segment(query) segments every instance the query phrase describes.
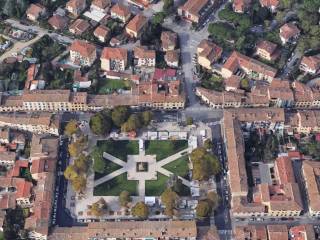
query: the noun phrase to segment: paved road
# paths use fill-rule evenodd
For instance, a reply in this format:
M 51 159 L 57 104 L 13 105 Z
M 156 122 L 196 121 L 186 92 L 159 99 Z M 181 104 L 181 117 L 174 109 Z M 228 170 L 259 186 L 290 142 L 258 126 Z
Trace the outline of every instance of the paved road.
M 13 53 L 15 53 L 19 52 L 26 47 L 30 46 L 31 45 L 40 39 L 44 34 L 41 33 L 36 36 L 36 37 L 29 41 L 25 42 L 18 41 L 14 42 L 14 44 L 12 48 L 11 48 L 2 55 L 0 57 L 0 62 L 2 62 L 5 58 L 10 57 L 11 57 Z

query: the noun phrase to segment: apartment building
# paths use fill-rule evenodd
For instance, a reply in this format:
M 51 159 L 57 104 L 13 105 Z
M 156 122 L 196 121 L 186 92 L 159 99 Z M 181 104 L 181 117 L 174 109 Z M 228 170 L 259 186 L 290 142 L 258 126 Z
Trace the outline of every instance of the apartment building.
M 178 34 L 174 32 L 168 31 L 164 31 L 161 33 L 161 37 L 162 49 L 164 51 L 174 50 L 176 48 L 178 40 Z
M 263 41 L 259 41 L 256 47 L 256 55 L 257 55 L 261 58 L 270 61 L 274 61 L 280 56 L 280 52 L 277 45 L 271 42 L 266 40 L 261 40 Z
M 111 222 L 89 223 L 87 227 L 74 227 L 70 228 L 66 227 L 56 227 L 49 239 L 52 240 L 65 240 L 70 239 L 85 240 L 93 238 L 97 238 L 109 240 L 121 238 L 122 239 L 175 239 L 196 240 L 197 234 L 197 229 L 195 221 L 140 221 L 129 222 L 123 221 L 121 222 Z
M 147 47 L 139 46 L 134 48 L 134 56 L 136 63 L 137 66 L 140 67 L 155 67 L 156 63 L 156 51 L 154 50 L 148 50 L 148 48 Z
M 86 6 L 86 0 L 71 0 L 67 2 L 66 7 L 67 11 L 74 15 L 74 16 L 78 16 L 79 15 L 85 10 Z
M 166 64 L 170 67 L 174 68 L 178 68 L 179 67 L 180 51 L 178 50 L 169 50 L 167 51 L 166 51 L 164 59 L 165 59 Z
M 127 24 L 125 30 L 128 35 L 132 38 L 140 38 L 141 34 L 144 32 L 148 25 L 148 18 L 141 14 L 138 14 Z
M 46 8 L 43 6 L 39 4 L 30 4 L 29 8 L 26 11 L 26 15 L 28 20 L 35 21 L 37 21 L 39 17 L 40 17 L 46 14 Z
M 278 0 L 260 0 L 260 4 L 262 8 L 263 7 L 267 8 L 273 13 L 275 13 L 277 10 L 280 4 L 280 1 Z
M 234 12 L 238 13 L 242 13 L 240 14 L 247 12 L 249 9 L 250 11 L 251 3 L 252 3 L 251 0 L 233 0 L 232 7 Z
M 125 70 L 127 66 L 128 62 L 128 52 L 126 49 L 122 48 L 115 48 L 105 47 L 102 52 L 101 57 L 101 69 L 105 71 L 113 71 L 120 72 Z
M 306 108 L 310 107 L 317 108 L 320 106 L 320 92 L 318 89 L 312 88 L 308 86 L 307 85 L 297 81 L 292 82 L 292 87 L 294 94 L 294 106 L 297 108 Z
M 93 34 L 100 42 L 104 43 L 109 39 L 111 32 L 109 28 L 103 25 L 98 26 L 95 30 Z
M 270 82 L 275 78 L 277 71 L 277 70 L 265 64 L 254 59 L 248 57 L 235 51 L 234 51 L 224 64 L 222 67 L 221 72 L 222 76 L 225 78 L 231 77 L 233 75 L 237 75 L 242 73 L 240 72 L 244 73 L 249 77 L 256 80 L 264 80 Z
M 80 40 L 76 40 L 71 44 L 70 49 L 70 59 L 73 63 L 78 64 L 82 66 L 91 66 L 96 59 L 97 55 L 96 54 L 96 47 L 93 45 L 85 41 Z
M 320 215 L 320 181 L 319 183 L 320 175 L 320 162 L 314 161 L 304 160 L 302 166 L 302 172 L 306 189 L 308 201 L 309 213 L 312 217 L 313 216 L 319 217 Z
M 308 134 L 312 132 L 319 132 L 320 130 L 320 111 L 312 110 L 299 110 L 295 112 L 288 112 L 286 115 L 286 120 L 285 124 L 287 127 L 287 129 L 292 129 L 296 133 L 301 133 Z
M 46 133 L 54 135 L 59 135 L 60 121 L 59 117 L 55 115 L 47 113 L 0 113 L 0 127 L 8 127 L 13 129 L 17 129 L 22 131 L 26 131 L 34 133 Z
M 12 152 L 8 150 L 10 149 L 1 149 L 0 154 L 0 165 L 3 166 L 9 167 L 14 165 L 14 164 L 16 160 L 17 156 L 16 152 Z
M 25 221 L 25 229 L 27 229 L 29 238 L 39 240 L 48 240 L 49 230 L 51 225 L 53 201 L 54 199 L 54 190 L 56 170 L 58 151 L 58 138 L 52 137 L 46 137 L 37 135 L 33 135 L 32 139 L 30 155 L 32 177 L 37 180 L 37 185 L 33 187 L 34 196 L 35 196 L 33 204 L 30 210 L 31 214 Z
M 320 54 L 312 56 L 303 56 L 303 57 L 299 66 L 299 69 L 304 72 L 311 74 L 316 74 L 320 69 Z
M 70 90 L 36 90 L 38 91 L 27 92 L 22 95 L 23 107 L 28 111 L 47 111 L 51 112 L 62 111 L 87 111 L 87 92 L 70 92 Z
M 270 104 L 273 106 L 280 107 L 292 107 L 294 104 L 294 96 L 293 92 L 291 88 L 291 85 L 289 81 L 274 79 L 270 84 L 268 87 L 269 97 Z
M 199 65 L 209 70 L 213 69 L 212 68 L 212 65 L 221 57 L 223 50 L 223 49 L 214 43 L 205 39 L 203 39 L 200 43 L 197 48 L 198 62 Z
M 232 110 L 224 111 L 223 125 L 226 150 L 228 161 L 228 175 L 230 188 L 232 196 L 231 203 L 231 211 L 234 216 L 242 217 L 257 216 L 271 216 L 275 217 L 290 216 L 298 216 L 302 210 L 302 203 L 298 185 L 295 181 L 291 159 L 285 156 L 277 158 L 273 166 L 267 171 L 261 172 L 260 179 L 270 179 L 271 182 L 262 180 L 261 183 L 257 184 L 253 190 L 252 201 L 248 202 L 248 195 L 249 191 L 247 180 L 247 171 L 245 167 L 244 150 L 244 142 L 240 122 L 272 122 L 274 128 L 276 123 L 284 123 L 285 119 L 283 109 L 252 109 Z
M 79 36 L 83 34 L 87 31 L 89 30 L 90 26 L 89 22 L 86 20 L 78 18 L 70 25 L 69 30 L 71 33 Z
M 90 7 L 91 11 L 93 11 L 106 12 L 107 8 L 111 6 L 111 1 L 109 0 L 93 0 L 91 3 Z
M 110 13 L 112 18 L 117 19 L 118 19 L 124 23 L 125 23 L 130 19 L 131 15 L 131 13 L 129 9 L 124 5 L 117 3 L 111 8 Z
M 288 43 L 292 43 L 296 41 L 300 35 L 300 31 L 298 27 L 292 23 L 287 23 L 280 27 L 280 34 L 279 34 L 282 44 L 284 45 Z
M 184 5 L 179 7 L 178 10 L 178 14 L 182 17 L 194 23 L 199 23 L 201 20 L 202 22 L 203 15 L 202 15 L 204 10 L 210 5 L 210 1 L 208 0 L 188 0 Z

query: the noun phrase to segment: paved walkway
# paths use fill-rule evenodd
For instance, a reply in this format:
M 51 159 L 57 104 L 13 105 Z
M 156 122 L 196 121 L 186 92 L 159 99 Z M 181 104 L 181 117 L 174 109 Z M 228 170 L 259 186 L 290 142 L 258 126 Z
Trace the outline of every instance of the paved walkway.
M 94 185 L 95 187 L 99 185 L 116 177 L 126 172 L 127 171 L 123 168 L 121 168 L 101 178 L 98 178 L 100 179 L 94 181 Z
M 140 197 L 145 197 L 145 181 L 152 180 L 156 177 L 156 173 L 158 172 L 166 176 L 170 177 L 173 173 L 163 168 L 163 166 L 174 161 L 183 156 L 182 153 L 187 152 L 191 149 L 187 148 L 180 151 L 160 161 L 156 162 L 155 156 L 149 156 L 144 154 L 143 152 L 138 155 L 131 156 L 132 158 L 126 162 L 106 152 L 103 153 L 103 157 L 108 160 L 109 160 L 118 165 L 122 167 L 121 168 L 95 181 L 93 185 L 95 187 L 120 175 L 124 173 L 130 173 L 130 180 L 138 180 L 137 190 Z M 141 162 L 149 162 L 149 167 L 148 172 L 136 172 L 136 163 L 140 161 Z M 178 178 L 181 179 L 182 183 L 190 188 L 191 182 L 179 176 Z M 153 163 L 151 158 L 154 158 L 154 163 Z
M 126 161 L 125 163 L 124 161 L 119 159 L 120 158 L 117 158 L 110 154 L 106 152 L 104 152 L 103 155 L 104 158 L 113 162 L 123 167 L 126 165 Z

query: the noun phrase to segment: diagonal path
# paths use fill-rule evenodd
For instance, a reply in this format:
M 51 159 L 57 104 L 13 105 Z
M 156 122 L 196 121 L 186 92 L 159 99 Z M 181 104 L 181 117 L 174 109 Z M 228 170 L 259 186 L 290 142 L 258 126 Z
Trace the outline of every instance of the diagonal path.
M 169 177 L 172 175 L 173 175 L 173 173 L 161 167 L 158 169 L 157 170 L 157 171 L 166 176 Z M 180 180 L 181 178 L 182 183 L 188 187 L 192 186 L 191 185 L 190 181 L 187 180 L 179 176 L 178 177 Z
M 104 152 L 103 155 L 104 158 L 113 162 L 123 167 L 124 167 L 127 163 L 122 160 L 118 159 L 120 158 L 113 157 L 115 156 L 108 154 L 110 153 Z
M 155 167 L 159 168 L 171 162 L 176 160 L 181 157 L 185 155 L 182 155 L 183 152 L 187 152 L 191 149 L 189 148 L 187 148 L 179 152 L 164 159 L 157 162 L 156 164 L 157 166 Z
M 127 171 L 123 168 L 119 169 L 101 178 L 100 178 L 94 182 L 94 187 L 98 186 L 99 185 L 116 177 L 126 172 Z

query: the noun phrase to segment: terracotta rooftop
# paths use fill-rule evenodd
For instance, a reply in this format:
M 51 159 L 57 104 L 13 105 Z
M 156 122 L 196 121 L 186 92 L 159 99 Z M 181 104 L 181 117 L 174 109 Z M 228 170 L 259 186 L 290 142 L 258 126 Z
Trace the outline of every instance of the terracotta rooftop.
M 140 14 L 136 15 L 127 25 L 126 28 L 130 30 L 135 32 L 139 32 L 145 25 L 146 23 L 147 25 L 148 19 L 144 16 L 145 15 Z
M 30 4 L 29 8 L 26 10 L 26 14 L 29 14 L 34 16 L 37 17 L 41 14 L 41 12 L 45 10 L 45 7 L 39 4 Z
M 251 0 L 234 0 L 233 3 L 233 7 L 235 11 L 237 11 L 241 12 L 245 10 L 247 8 L 248 8 L 251 3 Z
M 278 7 L 280 2 L 278 1 L 280 0 L 260 0 L 260 2 L 261 6 L 269 8 L 272 7 Z
M 54 115 L 47 113 L 28 113 L 30 114 L 24 113 L 1 113 L 0 116 L 0 122 L 14 124 L 20 124 L 22 123 L 28 125 L 41 125 L 50 126 L 52 122 L 51 123 L 52 117 Z
M 288 227 L 285 225 L 268 225 L 267 227 L 268 237 L 269 235 L 269 240 L 288 240 Z
M 119 16 L 125 17 L 131 14 L 130 10 L 124 5 L 118 3 L 116 4 L 112 7 L 110 11 L 114 13 Z
M 135 221 L 133 222 L 109 222 L 93 223 L 89 223 L 88 227 L 78 227 L 66 228 L 57 227 L 53 230 L 53 234 L 48 238 L 51 240 L 69 240 L 74 239 L 83 240 L 87 239 L 91 237 L 108 238 L 143 238 L 149 236 L 156 238 L 168 238 L 173 236 L 179 238 L 192 238 L 197 236 L 197 230 L 196 225 L 194 221 Z
M 85 6 L 86 0 L 71 0 L 69 1 L 68 1 L 66 5 L 75 9 L 77 9 L 83 6 L 84 4 Z
M 178 37 L 177 33 L 169 31 L 163 31 L 161 34 L 161 38 L 162 46 L 164 49 L 168 49 L 171 45 L 172 46 L 175 48 L 177 43 Z
M 280 29 L 280 36 L 287 40 L 301 33 L 300 32 L 300 31 L 297 26 L 291 23 L 287 23 L 283 25 Z
M 111 1 L 109 0 L 93 0 L 91 4 L 96 6 L 102 9 L 104 9 L 110 5 L 111 3 Z
M 57 29 L 63 29 L 67 26 L 68 22 L 68 18 L 67 18 L 63 16 L 57 15 L 53 15 L 48 21 L 49 24 L 53 27 Z
M 303 171 L 303 175 L 305 182 L 307 190 L 307 193 L 309 201 L 309 207 L 314 211 L 320 211 L 320 185 L 319 181 L 320 177 L 320 162 L 314 161 L 305 160 L 303 163 L 302 167 Z
M 102 52 L 101 57 L 101 58 L 105 59 L 109 59 L 126 60 L 128 57 L 128 51 L 126 49 L 122 48 L 115 48 L 105 47 Z
M 234 73 L 238 68 L 245 68 L 259 73 L 263 73 L 263 74 L 271 77 L 274 78 L 277 72 L 277 70 L 267 65 L 252 58 L 250 58 L 246 56 L 235 51 L 234 51 L 224 64 L 223 67 Z
M 256 47 L 257 49 L 261 49 L 267 52 L 271 55 L 272 55 L 277 48 L 277 45 L 271 42 L 266 40 L 261 40 L 263 41 L 259 41 Z
M 199 16 L 200 12 L 200 11 L 208 2 L 208 0 L 188 0 L 184 5 L 180 7 L 180 9 L 189 13 L 196 16 Z
M 169 62 L 178 62 L 179 60 L 180 54 L 179 50 L 168 50 L 170 51 L 166 51 L 165 58 L 166 61 Z
M 217 61 L 221 56 L 223 51 L 223 49 L 214 43 L 205 39 L 203 39 L 200 43 L 197 48 L 198 55 L 202 57 L 206 58 L 211 62 Z
M 319 70 L 320 66 L 320 54 L 316 55 L 307 57 L 305 55 L 302 59 L 301 64 L 306 65 L 306 66 L 314 71 L 315 71 Z
M 265 226 L 252 225 L 250 226 L 245 226 L 241 227 L 239 226 L 235 227 L 234 232 L 235 240 L 246 240 L 244 239 L 253 240 L 268 240 L 267 231 Z
M 134 57 L 137 58 L 143 58 L 154 59 L 156 58 L 156 54 L 155 50 L 148 50 L 147 47 L 142 46 L 138 46 L 134 48 Z
M 106 38 L 110 33 L 110 29 L 108 27 L 101 25 L 100 25 L 95 29 L 94 34 L 97 37 L 101 37 Z
M 89 43 L 85 41 L 79 40 L 75 40 L 70 47 L 70 51 L 74 51 L 79 53 L 84 57 L 88 57 L 92 56 L 95 52 L 96 51 L 96 47 L 92 44 Z
M 72 30 L 76 35 L 80 35 L 84 33 L 85 31 L 89 29 L 90 25 L 89 22 L 83 19 L 77 18 L 79 19 L 76 19 L 69 27 L 70 32 Z
M 291 227 L 289 231 L 291 236 L 291 240 L 315 240 L 316 238 L 314 229 L 313 225 L 297 225 L 299 226 L 295 226 Z

